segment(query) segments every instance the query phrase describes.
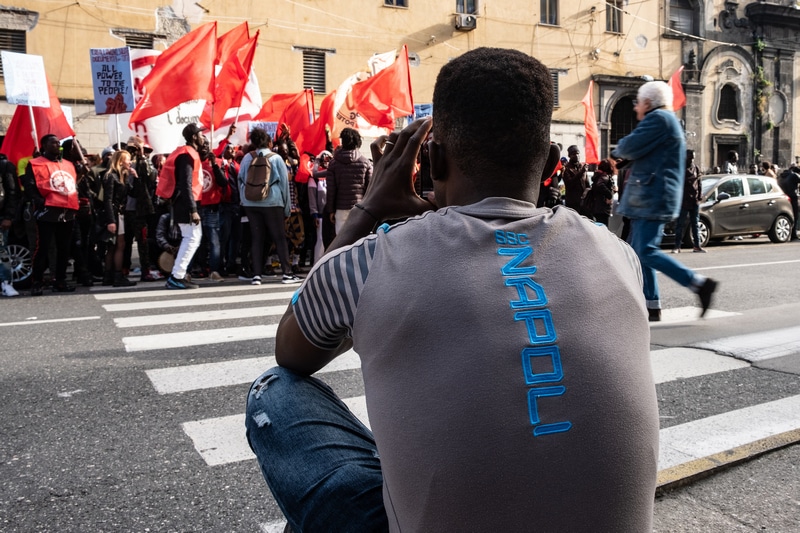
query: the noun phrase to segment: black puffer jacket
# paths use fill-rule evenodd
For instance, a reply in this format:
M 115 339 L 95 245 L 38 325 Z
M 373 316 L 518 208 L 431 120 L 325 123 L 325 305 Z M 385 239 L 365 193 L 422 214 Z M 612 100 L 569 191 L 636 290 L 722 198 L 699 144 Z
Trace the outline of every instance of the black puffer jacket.
M 337 150 L 328 166 L 326 212 L 333 212 L 340 210 L 351 210 L 356 203 L 360 202 L 367 188 L 372 172 L 372 163 L 357 150 Z

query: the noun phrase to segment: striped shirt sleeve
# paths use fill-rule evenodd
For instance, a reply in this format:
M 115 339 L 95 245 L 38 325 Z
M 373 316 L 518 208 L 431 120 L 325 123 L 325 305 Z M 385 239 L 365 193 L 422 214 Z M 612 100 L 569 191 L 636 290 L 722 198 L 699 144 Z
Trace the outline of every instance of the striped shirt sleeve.
M 319 348 L 328 350 L 336 348 L 347 337 L 352 337 L 352 328 L 360 294 L 366 281 L 375 251 L 377 235 L 372 234 L 325 257 L 322 263 L 313 269 L 304 283 L 292 299 L 293 311 L 301 330 L 309 341 Z

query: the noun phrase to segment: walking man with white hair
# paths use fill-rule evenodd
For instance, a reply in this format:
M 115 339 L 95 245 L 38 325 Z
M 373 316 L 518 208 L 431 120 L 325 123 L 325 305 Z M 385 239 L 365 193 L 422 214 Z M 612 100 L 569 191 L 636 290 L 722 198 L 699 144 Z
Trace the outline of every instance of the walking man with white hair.
M 666 83 L 660 80 L 644 83 L 639 89 L 634 107 L 639 123 L 632 133 L 621 139 L 614 153 L 615 157 L 632 160 L 631 171 L 618 210 L 620 214 L 631 219 L 630 244 L 640 259 L 644 281 L 643 288 L 650 321 L 661 321 L 661 303 L 656 271 L 660 271 L 678 283 L 693 290 L 699 297 L 703 316 L 709 307 L 718 282 L 696 273 L 660 250 L 664 225 L 678 216 L 680 210 L 685 168 L 685 136 L 674 113 L 668 106 L 672 100 L 672 91 Z

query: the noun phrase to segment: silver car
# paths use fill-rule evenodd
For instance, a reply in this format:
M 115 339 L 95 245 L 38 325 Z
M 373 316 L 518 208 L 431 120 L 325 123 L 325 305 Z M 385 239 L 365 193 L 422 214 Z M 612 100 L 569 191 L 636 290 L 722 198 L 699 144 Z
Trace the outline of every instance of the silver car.
M 714 174 L 701 177 L 703 200 L 699 207 L 699 235 L 702 247 L 712 240 L 721 240 L 726 237 L 755 234 L 767 234 L 772 242 L 781 243 L 789 241 L 794 223 L 791 206 L 788 198 L 780 188 L 774 178 L 759 175 L 743 174 Z

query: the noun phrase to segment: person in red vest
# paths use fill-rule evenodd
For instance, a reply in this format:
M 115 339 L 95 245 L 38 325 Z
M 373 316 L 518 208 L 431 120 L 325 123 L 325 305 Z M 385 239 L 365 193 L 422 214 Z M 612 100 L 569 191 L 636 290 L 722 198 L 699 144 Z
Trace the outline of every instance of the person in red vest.
M 40 296 L 43 291 L 43 276 L 48 264 L 48 253 L 50 242 L 54 240 L 56 245 L 56 264 L 51 266 L 54 275 L 53 292 L 75 292 L 75 287 L 67 284 L 66 273 L 74 221 L 79 208 L 76 172 L 72 163 L 61 158 L 59 139 L 55 135 L 47 134 L 41 138 L 40 144 L 42 155 L 29 161 L 23 178 L 25 193 L 33 206 L 38 235 L 33 258 L 31 296 Z
M 179 225 L 182 235 L 182 239 L 171 274 L 165 285 L 167 289 L 188 289 L 199 287 L 186 278 L 187 271 L 194 255 L 200 245 L 202 238 L 201 218 L 198 212 L 198 204 L 202 196 L 203 183 L 201 155 L 206 149 L 206 141 L 198 126 L 192 122 L 181 131 L 187 145 L 177 148 L 167 159 L 160 173 L 156 192 L 157 196 L 171 201 L 173 220 Z

